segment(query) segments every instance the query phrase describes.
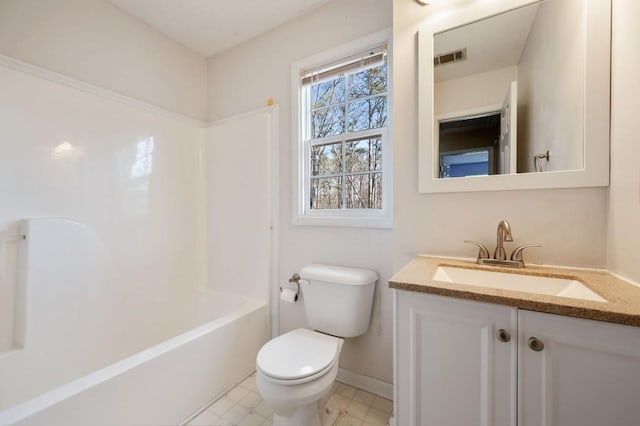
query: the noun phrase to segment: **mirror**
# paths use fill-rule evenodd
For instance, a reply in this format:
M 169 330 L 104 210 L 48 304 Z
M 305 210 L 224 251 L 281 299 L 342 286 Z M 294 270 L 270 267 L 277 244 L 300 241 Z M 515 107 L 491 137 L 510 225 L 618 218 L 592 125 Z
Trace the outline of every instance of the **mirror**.
M 609 0 L 576 0 L 508 1 L 504 0 L 487 5 L 472 6 L 432 17 L 419 32 L 420 192 L 480 191 L 487 190 L 592 186 L 608 186 L 610 10 Z

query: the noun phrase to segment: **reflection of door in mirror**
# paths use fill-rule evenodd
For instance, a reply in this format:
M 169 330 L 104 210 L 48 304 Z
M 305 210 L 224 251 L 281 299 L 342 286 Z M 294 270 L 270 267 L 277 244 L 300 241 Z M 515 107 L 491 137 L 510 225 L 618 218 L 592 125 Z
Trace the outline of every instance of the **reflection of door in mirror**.
M 453 151 L 442 146 L 441 119 L 472 115 L 468 111 L 499 111 L 503 116 L 498 143 L 495 147 L 496 167 L 494 174 L 533 173 L 533 157 L 551 150 L 551 161 L 545 166 L 548 171 L 580 169 L 584 167 L 584 112 L 585 8 L 583 0 L 545 0 L 435 34 L 433 38 L 434 53 L 433 86 L 434 139 L 440 152 Z
M 453 177 L 484 176 L 492 174 L 494 157 L 492 147 L 441 153 L 440 158 L 440 178 Z
M 499 148 L 500 146 L 500 157 L 498 174 L 508 174 L 517 172 L 517 145 L 516 141 L 517 129 L 517 81 L 513 81 L 510 86 L 505 97 L 501 111 L 501 126 Z
M 501 110 L 496 110 L 474 114 L 450 117 L 438 119 L 438 137 L 440 159 L 439 166 L 439 178 L 452 177 L 483 176 L 496 174 L 499 169 L 503 167 L 501 155 L 494 155 L 494 151 L 499 147 L 501 133 Z
M 473 113 L 466 111 L 444 115 L 436 118 L 438 124 L 436 137 L 439 148 L 439 178 L 479 176 L 516 173 L 517 161 L 517 148 L 516 144 L 517 124 L 517 93 L 517 82 L 513 81 L 508 89 L 501 109 L 487 107 L 489 111 Z M 494 151 L 498 151 L 498 155 L 494 155 Z

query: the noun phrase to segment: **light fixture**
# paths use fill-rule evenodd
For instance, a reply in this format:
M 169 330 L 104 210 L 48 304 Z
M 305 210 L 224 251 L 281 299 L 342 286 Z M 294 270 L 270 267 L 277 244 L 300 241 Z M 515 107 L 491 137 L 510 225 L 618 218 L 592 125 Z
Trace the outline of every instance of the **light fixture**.
M 431 0 L 416 0 L 418 3 L 424 6 L 429 5 L 431 2 Z

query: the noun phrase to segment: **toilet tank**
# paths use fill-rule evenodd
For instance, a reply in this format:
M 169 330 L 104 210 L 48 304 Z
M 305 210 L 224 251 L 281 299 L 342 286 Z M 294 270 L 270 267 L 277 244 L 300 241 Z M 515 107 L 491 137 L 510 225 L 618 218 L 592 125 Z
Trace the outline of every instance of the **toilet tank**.
M 311 264 L 302 268 L 300 272 L 301 279 L 300 284 L 303 295 L 307 321 L 314 330 L 341 337 L 354 337 L 365 333 L 369 326 L 373 304 L 375 286 L 378 276 L 376 272 L 369 270 L 338 266 L 319 264 Z

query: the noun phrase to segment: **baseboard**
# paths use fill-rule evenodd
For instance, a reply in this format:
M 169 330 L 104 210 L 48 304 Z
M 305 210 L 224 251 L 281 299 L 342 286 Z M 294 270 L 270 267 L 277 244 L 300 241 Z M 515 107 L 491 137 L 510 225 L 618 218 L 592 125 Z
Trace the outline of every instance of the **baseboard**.
M 345 369 L 339 367 L 337 378 L 338 381 L 390 400 L 393 400 L 393 385 L 389 383 Z

